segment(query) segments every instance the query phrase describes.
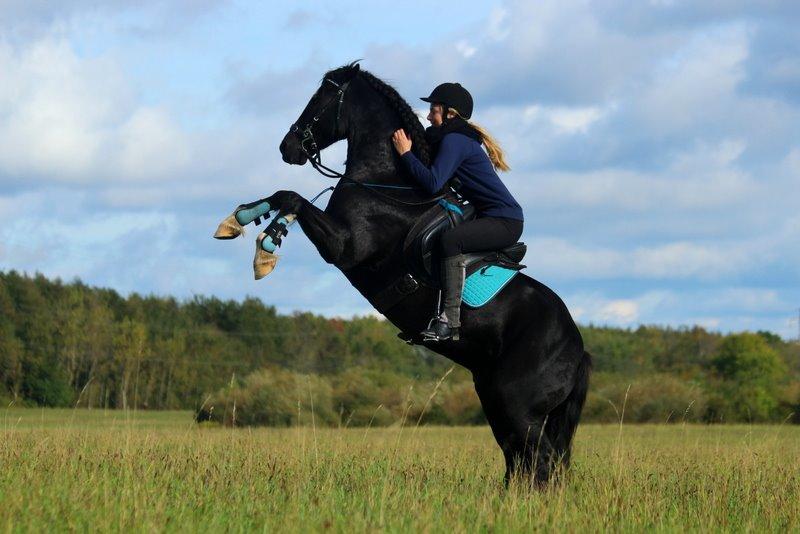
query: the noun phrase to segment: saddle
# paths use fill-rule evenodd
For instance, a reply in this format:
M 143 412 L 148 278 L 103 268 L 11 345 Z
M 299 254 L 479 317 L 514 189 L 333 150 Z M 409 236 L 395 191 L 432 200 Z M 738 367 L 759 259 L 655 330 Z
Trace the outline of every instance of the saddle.
M 444 200 L 440 200 L 438 205 L 426 212 L 410 230 L 405 239 L 403 246 L 404 256 L 408 270 L 419 282 L 436 289 L 440 289 L 440 259 L 438 251 L 438 244 L 442 233 L 458 225 L 476 218 L 475 208 L 470 204 L 457 201 L 455 203 Z M 466 276 L 485 266 L 494 264 L 503 267 L 519 270 L 526 266 L 519 264 L 526 252 L 526 244 L 520 242 L 498 251 L 466 253 Z
M 474 206 L 454 196 L 448 200 L 442 199 L 420 217 L 407 234 L 402 247 L 406 272 L 386 288 L 377 294 L 373 300 L 378 310 L 385 313 L 423 285 L 437 290 L 441 288 L 438 245 L 442 232 L 477 217 Z M 465 253 L 466 263 L 465 282 L 462 301 L 472 307 L 480 307 L 496 295 L 524 265 L 520 263 L 528 249 L 524 243 L 519 242 L 513 245 L 497 251 Z

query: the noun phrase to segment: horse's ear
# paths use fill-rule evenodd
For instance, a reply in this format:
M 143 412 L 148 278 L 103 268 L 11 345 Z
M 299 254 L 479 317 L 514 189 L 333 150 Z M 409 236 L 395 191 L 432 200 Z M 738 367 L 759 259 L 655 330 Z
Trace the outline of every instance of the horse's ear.
M 346 81 L 353 80 L 358 74 L 360 70 L 359 64 L 356 63 L 349 65 L 345 71 Z

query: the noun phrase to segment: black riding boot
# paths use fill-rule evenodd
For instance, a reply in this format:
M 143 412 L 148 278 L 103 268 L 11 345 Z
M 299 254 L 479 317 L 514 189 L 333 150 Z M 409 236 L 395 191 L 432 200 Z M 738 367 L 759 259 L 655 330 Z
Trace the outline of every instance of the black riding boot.
M 465 278 L 465 255 L 458 255 L 446 258 L 441 261 L 441 271 L 444 307 L 443 313 L 430 321 L 427 329 L 421 332 L 423 339 L 431 341 L 458 340 L 460 336 L 460 309 Z

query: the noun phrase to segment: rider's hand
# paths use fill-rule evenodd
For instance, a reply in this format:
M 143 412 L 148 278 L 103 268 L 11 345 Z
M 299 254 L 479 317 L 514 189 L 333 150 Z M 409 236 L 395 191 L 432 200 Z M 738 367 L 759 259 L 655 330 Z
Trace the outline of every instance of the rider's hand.
M 398 154 L 402 155 L 411 150 L 412 142 L 403 129 L 398 129 L 393 133 L 392 140 Z

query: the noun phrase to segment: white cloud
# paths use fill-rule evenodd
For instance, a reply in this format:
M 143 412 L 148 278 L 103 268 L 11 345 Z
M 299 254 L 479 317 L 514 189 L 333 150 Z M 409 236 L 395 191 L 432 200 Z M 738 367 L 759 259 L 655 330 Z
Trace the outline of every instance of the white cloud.
M 605 325 L 628 326 L 639 322 L 657 312 L 664 307 L 669 307 L 675 296 L 670 292 L 650 291 L 631 298 L 610 298 L 600 293 L 578 293 L 565 296 L 565 300 L 574 319 L 584 324 L 591 323 Z
M 639 276 L 651 278 L 698 278 L 712 280 L 723 278 L 733 273 L 745 271 L 754 267 L 746 246 L 723 247 L 716 245 L 702 245 L 694 243 L 678 242 L 655 247 L 642 247 L 635 250 L 627 257 L 632 261 L 624 263 L 630 266 L 627 275 L 632 276 Z
M 583 107 L 560 107 L 562 106 L 551 107 L 536 105 L 532 105 L 524 108 L 522 115 L 522 119 L 528 123 L 535 122 L 542 119 L 548 122 L 554 130 L 556 134 L 573 134 L 578 133 L 585 134 L 593 123 L 600 119 L 607 111 L 599 106 Z
M 764 260 L 769 261 L 769 245 L 763 245 L 759 242 L 743 241 L 727 245 L 680 242 L 667 243 L 662 245 L 643 245 L 629 250 L 594 246 L 581 247 L 560 238 L 531 237 L 525 239 L 529 249 L 525 262 L 537 276 L 562 280 L 612 279 L 661 280 L 721 280 L 753 271 L 763 266 Z
M 57 181 L 85 181 L 101 150 L 105 131 L 130 105 L 119 69 L 110 62 L 102 60 L 79 60 L 67 43 L 45 40 L 22 51 L 13 50 L 9 45 L 0 45 L 0 68 L 4 79 L 0 89 L 0 154 L 0 170 L 13 175 L 30 173 L 47 174 Z
M 748 313 L 778 312 L 788 310 L 792 305 L 783 299 L 777 290 L 769 288 L 737 287 L 730 287 L 715 291 L 713 295 L 707 297 L 710 306 L 726 309 L 734 309 Z
M 550 119 L 559 131 L 566 133 L 586 133 L 590 125 L 602 116 L 600 109 L 596 107 L 589 107 L 587 108 L 568 109 L 562 108 L 557 108 L 553 110 Z
M 797 323 L 790 318 L 793 308 L 770 290 L 745 287 L 676 290 L 644 290 L 623 298 L 615 297 L 601 291 L 566 293 L 562 296 L 574 318 L 582 324 L 595 324 L 628 327 L 640 324 L 655 324 L 676 327 L 689 327 L 695 325 L 714 330 L 771 329 L 788 338 L 796 333 Z
M 490 13 L 488 23 L 487 34 L 494 40 L 501 41 L 508 37 L 510 31 L 506 23 L 508 16 L 508 11 L 502 7 L 494 7 Z
M 474 55 L 477 50 L 477 48 L 469 44 L 469 42 L 465 40 L 461 40 L 456 43 L 456 49 L 463 57 L 468 59 Z
M 639 118 L 653 135 L 661 135 L 690 128 L 695 124 L 707 122 L 714 117 L 722 117 L 731 113 L 731 108 L 735 106 L 737 84 L 743 80 L 745 75 L 744 63 L 748 53 L 748 33 L 746 27 L 740 26 L 727 26 L 707 32 L 694 34 L 688 43 L 656 65 L 644 90 L 633 102 Z
M 613 300 L 608 302 L 601 307 L 596 314 L 597 320 L 603 322 L 631 323 L 637 320 L 639 316 L 639 306 L 635 301 L 622 299 L 620 300 Z
M 183 134 L 164 111 L 151 108 L 141 108 L 135 111 L 126 122 L 120 126 L 118 137 L 120 142 L 121 152 L 119 158 L 120 167 L 125 176 L 140 179 L 153 179 L 170 178 L 175 179 L 190 162 L 191 150 Z
M 610 217 L 623 217 L 618 211 L 680 214 L 682 218 L 695 216 L 701 219 L 711 209 L 725 210 L 730 215 L 732 210 L 760 208 L 752 201 L 769 193 L 774 185 L 771 181 L 758 181 L 740 167 L 738 159 L 746 147 L 741 139 L 724 139 L 712 145 L 701 141 L 689 149 L 675 153 L 667 166 L 660 170 L 642 171 L 620 168 L 600 168 L 583 171 L 546 171 L 533 172 L 517 171 L 508 177 L 525 200 L 542 205 L 558 207 L 585 207 L 606 208 Z M 521 148 L 524 142 L 516 141 L 513 146 Z
M 20 50 L 0 43 L 0 68 L 5 79 L 0 92 L 0 174 L 15 177 L 35 178 L 44 182 L 85 184 L 96 182 L 149 180 L 173 177 L 187 165 L 191 156 L 185 135 L 164 110 L 138 105 L 120 67 L 109 58 L 80 59 L 67 41 L 44 39 Z

